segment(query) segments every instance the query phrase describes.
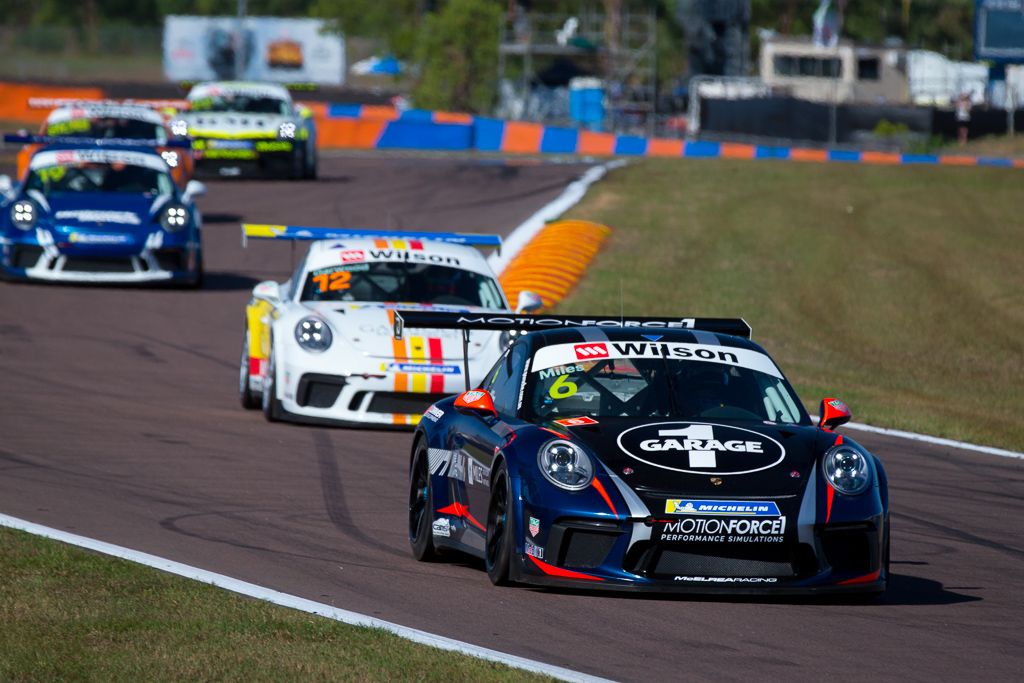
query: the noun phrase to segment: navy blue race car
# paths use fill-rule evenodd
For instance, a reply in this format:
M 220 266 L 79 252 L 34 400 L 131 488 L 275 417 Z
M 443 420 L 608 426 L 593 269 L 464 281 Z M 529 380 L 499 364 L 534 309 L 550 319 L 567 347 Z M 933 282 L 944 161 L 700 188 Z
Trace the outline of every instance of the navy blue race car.
M 509 348 L 477 387 L 431 405 L 416 430 L 411 453 L 408 530 L 414 556 L 423 561 L 451 549 L 483 558 L 491 582 L 657 591 L 805 593 L 885 591 L 889 574 L 889 505 L 886 474 L 880 461 L 855 441 L 832 431 L 851 417 L 840 399 L 824 399 L 818 424 L 812 422 L 789 382 L 763 348 L 749 340 L 749 328 L 743 320 L 568 317 L 399 311 L 394 321 L 397 338 L 405 327 L 505 331 L 513 335 Z
M 14 186 L 6 176 L 0 177 L 0 272 L 6 279 L 104 283 L 174 283 L 197 287 L 202 280 L 201 217 L 193 199 L 206 191 L 202 183 L 190 181 L 182 191 L 175 183 L 170 169 L 156 148 L 105 141 L 64 141 L 43 146 L 33 154 L 21 182 Z

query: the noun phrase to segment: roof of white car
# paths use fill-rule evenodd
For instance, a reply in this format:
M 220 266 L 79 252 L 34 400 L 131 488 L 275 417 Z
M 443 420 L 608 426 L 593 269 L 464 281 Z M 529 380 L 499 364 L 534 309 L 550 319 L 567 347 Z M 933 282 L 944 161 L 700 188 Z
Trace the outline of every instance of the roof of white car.
M 47 124 L 57 123 L 70 120 L 108 118 L 121 118 L 142 121 L 162 125 L 164 121 L 163 117 L 151 108 L 146 106 L 125 104 L 85 103 L 84 102 L 60 107 L 51 111 L 47 118 Z
M 337 265 L 370 262 L 407 262 L 413 264 L 431 264 L 457 268 L 494 277 L 494 273 L 483 254 L 475 247 L 426 239 L 333 239 L 312 242 L 306 263 L 306 271 Z
M 290 102 L 292 97 L 285 87 L 276 84 L 256 82 L 236 81 L 217 81 L 197 84 L 190 91 L 187 97 L 188 101 L 210 97 L 215 97 L 225 95 L 237 95 L 275 98 Z

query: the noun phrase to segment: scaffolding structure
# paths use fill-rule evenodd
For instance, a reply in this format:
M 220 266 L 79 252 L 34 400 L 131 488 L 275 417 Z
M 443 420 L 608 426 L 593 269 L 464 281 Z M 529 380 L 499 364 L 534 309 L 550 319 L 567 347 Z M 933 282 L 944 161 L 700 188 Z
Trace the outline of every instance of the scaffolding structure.
M 604 91 L 605 114 L 601 129 L 624 133 L 650 134 L 654 129 L 657 113 L 656 6 L 651 0 L 622 0 L 622 9 L 616 21 L 607 22 L 601 2 L 581 2 L 577 13 L 560 15 L 518 11 L 508 12 L 503 22 L 499 47 L 499 115 L 516 120 L 533 120 L 555 125 L 574 125 L 568 114 L 568 89 L 547 85 L 543 81 L 544 70 L 559 66 L 576 68 L 580 74 L 600 78 Z

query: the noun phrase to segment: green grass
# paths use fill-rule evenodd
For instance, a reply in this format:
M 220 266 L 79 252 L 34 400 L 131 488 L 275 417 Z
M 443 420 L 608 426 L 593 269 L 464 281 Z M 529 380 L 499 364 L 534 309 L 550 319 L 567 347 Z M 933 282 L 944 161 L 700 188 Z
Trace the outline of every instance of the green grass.
M 812 411 L 823 395 L 838 395 L 850 403 L 857 421 L 1016 449 L 1024 450 L 1024 301 L 1024 219 L 1021 214 L 1021 172 L 1007 169 L 873 166 L 752 161 L 682 160 L 641 160 L 601 181 L 569 216 L 606 223 L 615 231 L 577 291 L 559 308 L 564 312 L 618 313 L 621 287 L 624 309 L 635 314 L 742 316 L 752 324 L 754 337 L 776 358 Z
M 381 630 L 359 628 L 247 598 L 203 584 L 10 529 L 0 528 L 0 681 L 288 681 L 292 680 L 421 681 L 499 681 L 546 680 L 508 667 L 411 643 Z
M 1024 131 L 1020 131 L 1016 136 L 988 136 L 968 141 L 966 145 L 961 147 L 954 143 L 946 147 L 943 152 L 947 154 L 963 154 L 994 157 L 1019 157 L 1024 156 Z

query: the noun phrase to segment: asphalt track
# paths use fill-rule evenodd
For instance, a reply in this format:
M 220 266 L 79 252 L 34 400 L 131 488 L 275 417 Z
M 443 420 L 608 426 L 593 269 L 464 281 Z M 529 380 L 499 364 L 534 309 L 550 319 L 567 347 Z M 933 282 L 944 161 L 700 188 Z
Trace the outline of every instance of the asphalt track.
M 840 600 L 766 600 L 636 596 L 492 587 L 476 561 L 421 565 L 411 559 L 405 534 L 408 434 L 271 424 L 239 407 L 236 390 L 243 308 L 250 287 L 261 278 L 286 278 L 292 254 L 284 244 L 239 245 L 238 221 L 495 230 L 505 233 L 554 196 L 586 167 L 567 164 L 521 164 L 429 158 L 334 156 L 324 159 L 322 179 L 314 183 L 211 181 L 204 208 L 207 287 L 195 291 L 0 284 L 0 513 L 143 551 L 275 589 L 499 650 L 612 678 L 641 681 L 680 680 L 1018 680 L 1024 663 L 1024 462 L 870 434 L 852 435 L 884 458 L 889 472 L 893 503 L 893 585 L 881 602 L 865 604 Z

